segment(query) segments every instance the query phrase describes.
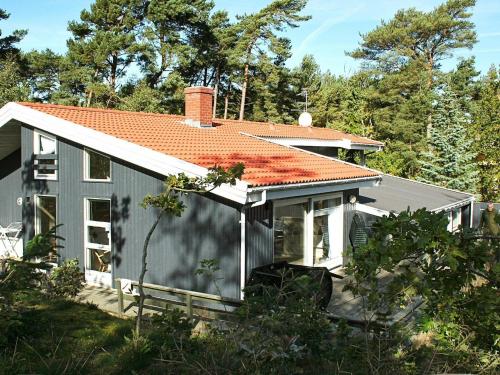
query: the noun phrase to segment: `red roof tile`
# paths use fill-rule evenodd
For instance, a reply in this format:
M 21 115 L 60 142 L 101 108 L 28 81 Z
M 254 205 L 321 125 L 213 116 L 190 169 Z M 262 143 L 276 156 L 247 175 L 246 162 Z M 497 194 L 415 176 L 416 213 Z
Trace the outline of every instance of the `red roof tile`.
M 264 186 L 282 184 L 305 183 L 376 176 L 377 174 L 369 170 L 283 146 L 243 134 L 244 132 L 259 136 L 270 136 L 256 127 L 268 127 L 261 123 L 214 120 L 215 127 L 209 128 L 201 128 L 191 127 L 183 123 L 183 116 L 76 107 L 34 103 L 19 103 L 25 106 L 148 148 L 207 168 L 216 164 L 224 167 L 228 167 L 238 162 L 244 163 L 245 169 L 243 180 L 254 186 Z M 333 137 L 346 134 L 326 129 L 315 129 L 311 138 L 326 137 L 327 132 L 333 132 Z M 292 137 L 301 137 L 289 129 L 293 126 L 281 125 L 274 125 L 280 134 L 293 134 Z M 301 134 L 309 130 L 295 127 Z

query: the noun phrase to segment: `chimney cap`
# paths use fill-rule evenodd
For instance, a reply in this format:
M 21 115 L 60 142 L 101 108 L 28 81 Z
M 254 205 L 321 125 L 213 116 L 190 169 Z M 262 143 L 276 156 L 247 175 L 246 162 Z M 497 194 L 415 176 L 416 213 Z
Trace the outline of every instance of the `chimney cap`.
M 187 94 L 192 94 L 197 93 L 208 94 L 212 95 L 214 90 L 210 87 L 200 86 L 191 86 L 193 87 L 188 87 L 184 89 L 184 93 Z

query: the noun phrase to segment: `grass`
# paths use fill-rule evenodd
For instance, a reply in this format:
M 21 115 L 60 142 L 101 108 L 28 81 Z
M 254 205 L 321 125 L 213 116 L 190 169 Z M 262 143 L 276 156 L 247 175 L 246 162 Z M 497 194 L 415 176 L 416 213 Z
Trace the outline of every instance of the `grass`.
M 38 293 L 34 292 L 22 296 L 19 301 L 26 310 L 22 315 L 22 326 L 16 341 L 0 355 L 0 373 L 11 374 L 16 373 L 59 374 L 88 373 L 95 374 L 116 372 L 113 358 L 123 345 L 125 341 L 125 336 L 130 336 L 133 325 L 133 321 L 118 318 L 110 315 L 98 309 L 95 305 L 78 303 L 66 300 L 48 300 Z

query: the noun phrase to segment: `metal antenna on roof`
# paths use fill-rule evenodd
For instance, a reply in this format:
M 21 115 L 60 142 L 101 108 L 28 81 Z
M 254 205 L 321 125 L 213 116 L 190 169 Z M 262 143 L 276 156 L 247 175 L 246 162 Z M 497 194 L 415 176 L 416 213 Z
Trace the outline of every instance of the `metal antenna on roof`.
M 298 121 L 300 126 L 305 127 L 310 127 L 312 124 L 312 117 L 310 113 L 308 111 L 308 93 L 307 89 L 303 89 L 300 95 L 305 97 L 304 107 L 304 111 L 300 114 Z

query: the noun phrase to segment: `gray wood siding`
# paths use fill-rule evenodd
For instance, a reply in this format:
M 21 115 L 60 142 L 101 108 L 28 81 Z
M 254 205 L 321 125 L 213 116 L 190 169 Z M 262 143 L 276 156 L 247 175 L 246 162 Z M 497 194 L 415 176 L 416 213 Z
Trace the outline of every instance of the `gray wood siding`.
M 246 212 L 246 277 L 248 278 L 252 269 L 259 266 L 273 262 L 274 239 L 273 234 L 273 213 L 272 202 L 267 202 L 266 204 L 252 208 L 248 208 Z
M 272 202 L 269 202 L 264 205 L 247 209 L 246 218 L 246 276 L 248 277 L 253 268 L 273 262 L 274 243 L 273 222 L 273 209 Z M 344 251 L 350 246 L 349 239 L 349 232 L 353 216 L 355 212 L 355 204 L 349 203 L 349 195 L 359 196 L 359 189 L 343 190 L 344 218 L 344 231 L 343 235 L 344 239 Z M 344 256 L 344 265 L 348 259 Z
M 153 209 L 146 210 L 139 206 L 145 194 L 155 194 L 161 191 L 163 178 L 119 160 L 112 159 L 112 182 L 83 182 L 83 149 L 80 145 L 58 138 L 58 181 L 33 181 L 33 133 L 31 128 L 22 126 L 22 159 L 24 164 L 22 174 L 23 195 L 31 198 L 31 203 L 24 206 L 24 217 L 27 239 L 33 235 L 33 194 L 52 194 L 58 196 L 58 222 L 63 224 L 58 233 L 65 238 L 64 248 L 60 251 L 62 258 L 78 258 L 82 267 L 84 263 L 84 198 L 103 198 L 111 200 L 113 278 L 139 279 L 140 261 L 144 239 L 156 216 Z M 219 283 L 223 295 L 237 298 L 240 293 L 240 215 L 239 208 L 213 195 L 190 195 L 186 201 L 187 208 L 181 218 L 164 217 L 150 241 L 146 282 L 203 292 L 218 293 L 212 282 L 204 277 L 195 275 L 202 259 L 217 259 L 220 263 L 219 277 L 223 278 Z
M 22 196 L 21 181 L 21 150 L 19 149 L 6 157 L 0 161 L 0 223 L 2 226 L 6 226 L 12 222 L 17 221 L 21 221 L 22 217 L 22 207 L 17 205 L 17 198 Z

